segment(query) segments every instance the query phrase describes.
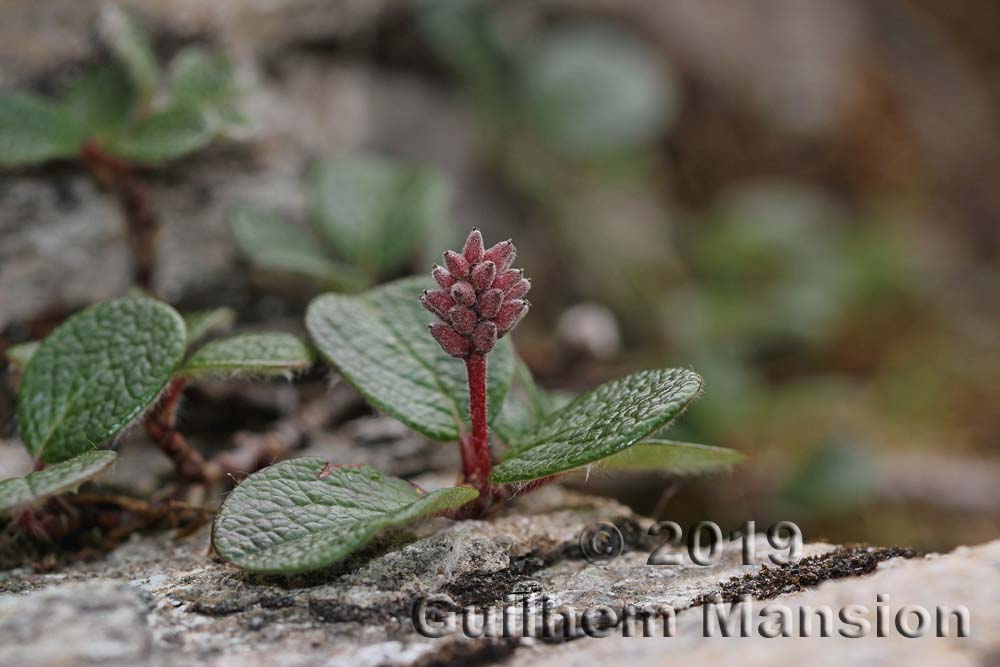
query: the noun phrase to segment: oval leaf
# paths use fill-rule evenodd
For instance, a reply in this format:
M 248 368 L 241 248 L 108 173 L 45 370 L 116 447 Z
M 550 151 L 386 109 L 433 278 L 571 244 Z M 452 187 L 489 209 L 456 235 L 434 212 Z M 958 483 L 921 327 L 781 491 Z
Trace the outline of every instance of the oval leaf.
M 209 343 L 197 351 L 178 371 L 178 375 L 189 376 L 201 376 L 209 374 L 228 374 L 238 372 L 261 373 L 280 373 L 308 368 L 313 360 L 311 352 L 298 338 L 289 334 L 281 333 L 262 333 L 260 334 L 246 334 Z
M 112 135 L 127 125 L 136 105 L 136 94 L 132 83 L 126 71 L 116 63 L 94 67 L 84 72 L 82 76 L 70 85 L 61 99 L 60 105 L 75 121 L 88 137 L 106 137 Z
M 430 438 L 443 441 L 455 441 L 466 426 L 469 412 L 466 370 L 464 362 L 444 354 L 426 329 L 432 318 L 418 302 L 422 290 L 433 288 L 433 282 L 420 278 L 410 278 L 397 281 L 357 296 L 326 294 L 310 303 L 306 320 L 307 328 L 321 354 L 372 404 Z M 496 416 L 510 385 L 514 368 L 514 352 L 509 338 L 503 338 L 489 356 L 487 395 L 490 420 Z
M 203 105 L 211 105 L 225 101 L 236 94 L 235 81 L 231 64 L 223 54 L 197 46 L 184 49 L 175 57 L 170 66 L 170 87 L 174 100 L 187 104 L 198 106 Z
M 264 268 L 297 274 L 314 279 L 334 289 L 353 291 L 364 287 L 364 280 L 358 272 L 333 260 L 325 254 L 319 240 L 303 228 L 289 223 L 274 213 L 250 207 L 242 207 L 232 212 L 231 223 L 237 244 L 243 254 L 254 263 Z
M 371 467 L 335 468 L 319 458 L 300 458 L 279 463 L 252 475 L 235 488 L 225 501 L 213 526 L 213 546 L 220 556 L 241 568 L 258 572 L 291 574 L 325 567 L 359 549 L 381 529 L 406 523 L 464 505 L 479 495 L 472 487 L 456 487 L 424 494 L 402 479 L 385 476 Z
M 437 222 L 444 219 L 446 213 L 447 189 L 444 180 L 432 171 L 370 156 L 352 156 L 321 162 L 310 171 L 308 184 L 309 192 L 321 232 L 340 257 L 360 266 L 371 276 L 392 272 L 414 256 L 419 243 Z
M 682 369 L 658 369 L 639 372 L 607 383 L 579 397 L 541 421 L 534 429 L 519 438 L 490 476 L 491 480 L 498 483 L 526 481 L 566 471 L 604 458 L 628 448 L 676 418 L 701 393 L 702 379 L 694 372 Z
M 529 120 L 537 126 L 541 137 L 555 148 L 573 156 L 592 157 L 635 148 L 654 139 L 676 111 L 675 93 L 669 78 L 654 54 L 626 33 L 602 27 L 565 27 L 547 36 L 525 62 L 525 99 Z
M 83 139 L 81 132 L 71 117 L 60 108 L 38 97 L 17 93 L 11 94 L 0 94 L 0 166 L 14 166 L 36 164 L 52 159 L 73 157 L 78 151 Z
M 22 438 L 31 453 L 50 463 L 66 460 L 92 448 L 123 429 L 154 401 L 183 357 L 186 336 L 183 320 L 171 307 L 151 299 L 128 297 L 93 306 L 75 315 L 59 326 L 43 342 L 28 364 L 20 388 L 18 414 Z
M 741 452 L 727 448 L 661 439 L 648 439 L 602 461 L 601 465 L 609 470 L 632 471 L 654 471 L 680 475 L 693 475 L 726 469 L 745 460 L 746 456 Z
M 125 159 L 140 162 L 154 163 L 177 158 L 194 151 L 208 144 L 215 134 L 215 129 L 200 110 L 188 107 L 176 107 L 151 114 L 107 146 L 110 152 Z
M 0 513 L 9 513 L 79 486 L 83 482 L 106 470 L 118 458 L 114 451 L 91 451 L 39 471 L 33 472 L 25 476 L 0 481 Z
M 126 70 L 132 83 L 144 102 L 152 98 L 158 85 L 159 69 L 147 34 L 134 17 L 117 5 L 109 4 L 102 9 L 98 23 L 99 34 L 111 51 L 116 59 Z

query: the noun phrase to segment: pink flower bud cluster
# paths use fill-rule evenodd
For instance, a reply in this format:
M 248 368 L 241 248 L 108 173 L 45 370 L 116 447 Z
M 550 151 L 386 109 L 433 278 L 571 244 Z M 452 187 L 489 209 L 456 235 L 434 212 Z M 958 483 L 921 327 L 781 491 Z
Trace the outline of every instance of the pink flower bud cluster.
M 521 270 L 511 268 L 517 251 L 509 239 L 484 250 L 483 237 L 477 229 L 473 229 L 466 240 L 462 253 L 448 251 L 444 253 L 445 266 L 434 266 L 433 275 L 441 289 L 424 291 L 420 298 L 421 304 L 441 320 L 429 326 L 430 332 L 447 354 L 460 358 L 469 358 L 473 353 L 485 354 L 492 350 L 498 340 L 510 331 L 528 311 L 530 304 L 524 297 L 530 289 L 530 281 L 524 278 Z

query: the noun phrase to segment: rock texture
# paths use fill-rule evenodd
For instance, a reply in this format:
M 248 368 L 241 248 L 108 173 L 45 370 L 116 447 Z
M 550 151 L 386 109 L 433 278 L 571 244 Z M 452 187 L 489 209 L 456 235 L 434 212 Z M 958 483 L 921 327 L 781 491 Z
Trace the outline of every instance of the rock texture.
M 721 664 L 738 658 L 740 665 L 758 666 L 867 664 L 872 665 L 995 665 L 1000 654 L 1000 613 L 994 596 L 1000 581 L 1000 540 L 976 547 L 962 547 L 949 554 L 909 560 L 899 559 L 884 562 L 872 576 L 825 582 L 817 588 L 753 604 L 752 638 L 704 637 L 703 609 L 692 609 L 679 615 L 675 638 L 641 639 L 615 637 L 600 641 L 579 642 L 543 651 L 519 652 L 509 664 L 523 666 L 594 664 L 626 658 L 633 666 L 661 665 Z M 821 637 L 814 620 L 813 637 L 800 637 L 799 610 L 827 606 L 836 611 L 850 605 L 864 605 L 870 612 L 871 631 L 861 638 L 843 638 L 835 624 L 832 637 Z M 759 613 L 767 604 L 786 606 L 797 617 L 792 637 L 763 638 L 758 634 Z M 907 638 L 895 628 L 896 613 L 912 604 L 929 611 L 934 624 L 925 637 Z M 951 615 L 948 636 L 936 637 L 936 608 L 968 608 L 970 623 L 969 637 L 959 638 L 957 619 Z M 879 595 L 888 609 L 885 636 L 878 636 L 875 626 Z M 917 623 L 915 615 L 908 620 L 911 630 Z
M 166 535 L 136 538 L 97 562 L 74 564 L 51 574 L 15 570 L 0 575 L 0 663 L 23 666 L 86 665 L 352 665 L 494 664 L 535 665 L 591 664 L 627 658 L 634 664 L 690 664 L 734 659 L 762 665 L 800 664 L 808 657 L 822 664 L 986 664 L 997 655 L 1000 612 L 991 597 L 1000 581 L 1000 542 L 924 558 L 881 560 L 894 552 L 809 544 L 796 569 L 776 568 L 794 577 L 770 577 L 776 566 L 741 565 L 738 544 L 727 544 L 717 565 L 652 566 L 645 563 L 652 545 L 646 535 L 647 522 L 616 503 L 550 487 L 492 520 L 455 522 L 444 519 L 385 535 L 363 553 L 327 571 L 284 579 L 246 575 L 209 556 L 207 530 L 177 542 Z M 887 594 L 892 614 L 905 605 L 968 607 L 971 616 L 972 637 L 907 639 L 894 630 L 886 637 L 847 638 L 705 638 L 702 605 L 743 587 L 790 608 L 861 604 L 874 611 L 878 594 Z M 622 637 L 620 627 L 601 640 L 586 637 L 578 626 L 575 641 L 517 637 L 467 639 L 459 633 L 434 640 L 417 634 L 410 616 L 416 601 L 445 593 L 459 606 L 502 605 L 507 594 L 549 595 L 553 605 L 572 605 L 577 612 L 600 605 L 652 608 L 663 604 L 677 610 L 674 638 Z M 582 557 L 577 535 L 599 520 L 614 523 L 624 536 L 625 552 L 610 561 L 593 563 Z M 809 571 L 842 578 L 824 582 L 801 576 Z M 820 586 L 795 593 L 796 581 Z M 757 560 L 767 559 L 768 547 L 761 541 Z M 737 588 L 724 583 L 740 577 Z
M 412 530 L 389 533 L 362 554 L 326 572 L 291 578 L 269 578 L 246 575 L 208 556 L 208 531 L 177 542 L 166 536 L 137 538 L 97 562 L 74 564 L 52 575 L 15 569 L 0 576 L 0 664 L 35 665 L 197 665 L 434 664 L 438 660 L 485 655 L 499 659 L 533 640 L 506 639 L 424 638 L 415 632 L 410 616 L 415 602 L 428 595 L 447 593 L 458 605 L 494 605 L 513 593 L 536 592 L 581 609 L 594 604 L 664 604 L 683 609 L 727 579 L 753 569 L 740 565 L 738 548 L 728 548 L 718 566 L 669 568 L 645 565 L 651 545 L 645 535 L 648 522 L 614 502 L 575 494 L 552 486 L 492 520 L 453 522 L 442 518 Z M 626 553 L 606 563 L 591 563 L 582 557 L 577 538 L 582 529 L 602 520 L 616 524 L 625 538 Z M 806 553 L 824 553 L 832 547 L 813 544 Z

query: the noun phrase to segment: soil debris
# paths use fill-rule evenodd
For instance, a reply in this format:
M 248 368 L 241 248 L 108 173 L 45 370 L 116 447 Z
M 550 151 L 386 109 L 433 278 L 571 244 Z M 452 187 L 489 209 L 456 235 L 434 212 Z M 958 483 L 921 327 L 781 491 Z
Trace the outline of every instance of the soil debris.
M 912 558 L 918 554 L 914 550 L 898 547 L 873 547 L 865 545 L 848 545 L 827 553 L 802 559 L 792 563 L 769 568 L 765 563 L 758 572 L 733 578 L 721 584 L 718 591 L 704 594 L 695 599 L 692 606 L 719 602 L 735 602 L 747 595 L 756 600 L 772 599 L 780 595 L 800 591 L 817 586 L 824 581 L 859 576 L 873 572 L 879 563 L 897 557 Z

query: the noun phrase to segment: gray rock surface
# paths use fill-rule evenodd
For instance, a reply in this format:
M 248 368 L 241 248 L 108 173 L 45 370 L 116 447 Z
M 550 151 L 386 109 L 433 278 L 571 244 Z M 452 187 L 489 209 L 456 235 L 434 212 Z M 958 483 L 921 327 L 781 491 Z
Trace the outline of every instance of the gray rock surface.
M 752 633 L 749 638 L 705 637 L 704 607 L 679 613 L 675 638 L 636 639 L 617 636 L 600 641 L 582 641 L 542 651 L 519 651 L 508 664 L 523 667 L 580 665 L 627 660 L 630 666 L 665 665 L 722 664 L 738 659 L 740 665 L 778 667 L 786 665 L 995 665 L 1000 654 L 1000 611 L 995 600 L 1000 581 L 1000 540 L 975 547 L 961 547 L 949 554 L 908 560 L 896 559 L 884 563 L 870 576 L 826 582 L 814 589 L 752 604 Z M 843 625 L 836 621 L 830 637 L 819 636 L 818 621 L 814 621 L 812 637 L 802 637 L 798 617 L 802 608 L 830 607 L 835 613 L 851 604 L 864 606 L 872 629 L 861 638 L 845 638 L 838 634 Z M 758 633 L 759 613 L 768 605 L 779 605 L 791 610 L 796 622 L 791 637 L 764 638 Z M 925 636 L 907 638 L 895 626 L 897 613 L 911 605 L 930 611 L 932 622 Z M 946 636 L 934 636 L 937 630 L 936 609 L 956 610 L 961 607 L 969 609 L 969 636 L 958 637 L 958 619 L 950 614 Z M 884 636 L 877 636 L 876 616 L 880 595 L 887 610 Z M 915 629 L 917 612 L 911 612 L 906 628 Z
M 766 604 L 784 604 L 797 615 L 800 607 L 864 605 L 874 614 L 877 594 L 885 594 L 892 614 L 906 605 L 966 607 L 970 610 L 972 637 L 906 639 L 892 628 L 888 636 L 850 639 L 835 637 L 752 639 L 704 637 L 704 603 L 729 589 L 719 584 L 747 574 L 746 582 L 763 582 L 775 566 L 741 565 L 738 544 L 728 543 L 716 565 L 653 566 L 645 564 L 651 545 L 644 537 L 647 522 L 616 503 L 550 487 L 490 520 L 455 522 L 444 519 L 383 536 L 364 553 L 324 572 L 288 578 L 258 577 L 239 572 L 209 556 L 207 530 L 177 542 L 167 535 L 136 538 L 96 562 L 73 564 L 55 573 L 34 573 L 24 568 L 0 574 L 0 664 L 25 666 L 84 665 L 352 665 L 415 665 L 454 664 L 579 665 L 627 659 L 633 664 L 687 664 L 738 659 L 748 665 L 794 665 L 809 659 L 820 664 L 989 664 L 999 649 L 1000 612 L 992 597 L 1000 581 L 1000 541 L 946 555 L 884 561 L 873 574 L 822 582 L 815 588 L 752 604 L 754 615 Z M 457 633 L 435 640 L 416 633 L 410 616 L 416 601 L 443 592 L 459 606 L 502 606 L 505 595 L 531 593 L 550 596 L 553 605 L 571 605 L 578 613 L 595 606 L 654 608 L 662 604 L 677 610 L 674 638 L 623 637 L 619 627 L 600 640 L 582 635 L 570 642 L 527 637 L 468 639 Z M 625 537 L 626 552 L 610 561 L 594 563 L 582 558 L 577 537 L 583 528 L 600 521 L 614 522 Z M 834 564 L 830 572 L 853 567 L 843 549 L 813 543 L 803 555 Z M 758 543 L 758 561 L 767 559 L 768 546 Z M 752 634 L 760 620 L 753 615 Z
M 688 606 L 701 594 L 712 592 L 719 581 L 754 569 L 740 564 L 738 548 L 727 549 L 718 565 L 668 568 L 645 565 L 650 546 L 644 536 L 647 522 L 617 503 L 549 487 L 491 520 L 455 522 L 442 519 L 384 536 L 366 552 L 326 572 L 290 578 L 269 578 L 246 575 L 208 556 L 208 530 L 176 542 L 166 535 L 136 538 L 96 562 L 72 564 L 55 573 L 36 573 L 20 568 L 0 575 L 0 664 L 35 665 L 89 664 L 156 665 L 194 665 L 435 664 L 433 660 L 487 655 L 499 658 L 534 642 L 529 639 L 469 640 L 459 636 L 428 640 L 415 632 L 410 616 L 415 600 L 446 592 L 458 605 L 495 605 L 510 593 L 536 592 L 581 609 L 595 603 Z M 606 563 L 591 563 L 581 557 L 577 538 L 582 528 L 600 521 L 614 522 L 624 534 L 627 552 Z M 813 544 L 806 553 L 824 553 L 832 547 Z

